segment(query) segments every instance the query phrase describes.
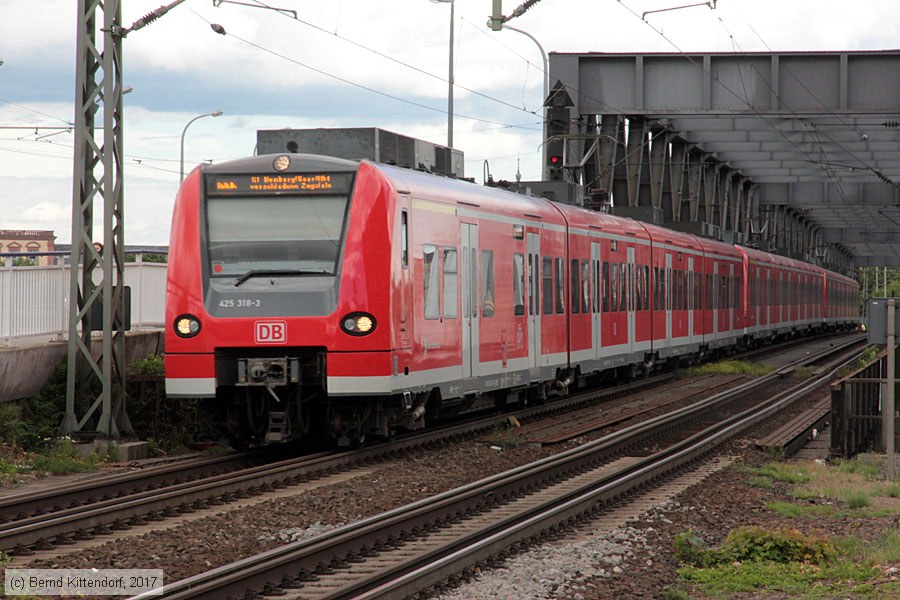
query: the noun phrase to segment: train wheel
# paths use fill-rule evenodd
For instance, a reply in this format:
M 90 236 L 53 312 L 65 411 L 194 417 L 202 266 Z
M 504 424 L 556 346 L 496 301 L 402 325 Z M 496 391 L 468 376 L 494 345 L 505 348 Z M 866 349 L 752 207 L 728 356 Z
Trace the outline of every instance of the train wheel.
M 366 433 L 361 430 L 351 433 L 351 442 L 353 447 L 357 449 L 361 448 L 365 446 L 366 440 Z

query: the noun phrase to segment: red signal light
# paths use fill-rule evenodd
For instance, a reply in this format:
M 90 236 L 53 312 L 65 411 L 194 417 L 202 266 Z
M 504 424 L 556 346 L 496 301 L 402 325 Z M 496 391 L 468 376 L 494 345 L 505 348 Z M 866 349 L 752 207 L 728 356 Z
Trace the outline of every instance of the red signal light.
M 558 165 L 562 163 L 562 157 L 560 156 L 551 156 L 550 159 L 550 163 L 554 165 Z

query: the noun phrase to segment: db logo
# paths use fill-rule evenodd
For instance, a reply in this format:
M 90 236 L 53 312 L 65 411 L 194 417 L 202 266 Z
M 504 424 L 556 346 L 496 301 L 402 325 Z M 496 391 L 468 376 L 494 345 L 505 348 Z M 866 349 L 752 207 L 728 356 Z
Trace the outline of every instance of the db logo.
M 255 324 L 255 342 L 259 344 L 285 344 L 287 341 L 286 337 L 287 327 L 285 321 L 257 321 Z

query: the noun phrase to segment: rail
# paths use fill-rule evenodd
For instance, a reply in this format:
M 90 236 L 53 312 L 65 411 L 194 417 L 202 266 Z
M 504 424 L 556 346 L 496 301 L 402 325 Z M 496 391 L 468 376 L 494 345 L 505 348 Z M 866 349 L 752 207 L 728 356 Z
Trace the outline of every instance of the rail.
M 16 265 L 14 261 L 7 258 L 4 266 L 0 267 L 0 346 L 12 346 L 24 341 L 62 339 L 68 334 L 70 268 L 69 264 L 47 265 Z M 165 320 L 164 308 L 167 264 L 144 262 L 141 255 L 137 253 L 135 262 L 125 262 L 125 285 L 132 288 L 131 322 L 133 328 L 162 327 Z

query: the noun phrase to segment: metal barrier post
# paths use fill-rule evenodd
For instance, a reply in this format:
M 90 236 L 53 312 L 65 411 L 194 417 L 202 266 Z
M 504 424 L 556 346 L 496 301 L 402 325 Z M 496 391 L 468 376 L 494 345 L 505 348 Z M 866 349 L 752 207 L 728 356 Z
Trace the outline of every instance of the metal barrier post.
M 890 298 L 887 302 L 887 371 L 886 376 L 887 382 L 886 391 L 882 408 L 883 424 L 883 438 L 885 442 L 886 462 L 886 478 L 890 481 L 894 479 L 895 473 L 895 442 L 894 438 L 895 404 L 895 382 L 896 378 L 895 367 L 895 354 L 896 350 L 894 329 L 896 316 L 896 301 Z

